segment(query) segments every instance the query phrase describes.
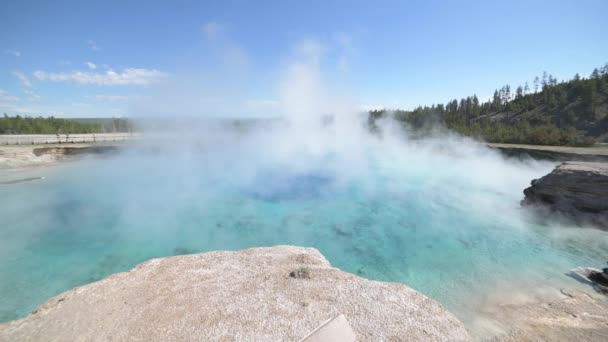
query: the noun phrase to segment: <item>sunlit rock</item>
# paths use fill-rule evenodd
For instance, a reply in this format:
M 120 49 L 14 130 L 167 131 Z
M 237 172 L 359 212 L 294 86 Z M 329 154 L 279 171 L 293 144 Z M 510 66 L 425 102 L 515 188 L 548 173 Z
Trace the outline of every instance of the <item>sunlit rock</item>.
M 396 340 L 419 341 L 467 341 L 469 337 L 462 323 L 438 303 L 401 284 L 370 281 L 331 267 L 329 263 L 316 249 L 291 246 L 278 246 L 269 248 L 256 248 L 235 252 L 222 251 L 150 260 L 125 273 L 118 273 L 98 282 L 71 290 L 52 298 L 25 318 L 0 325 L 0 340 L 13 341 L 39 340 L 156 341 L 206 341 L 229 340 L 254 341 L 295 341 L 305 336 L 324 322 L 341 314 L 345 316 L 360 341 Z M 307 276 L 289 276 L 294 270 Z

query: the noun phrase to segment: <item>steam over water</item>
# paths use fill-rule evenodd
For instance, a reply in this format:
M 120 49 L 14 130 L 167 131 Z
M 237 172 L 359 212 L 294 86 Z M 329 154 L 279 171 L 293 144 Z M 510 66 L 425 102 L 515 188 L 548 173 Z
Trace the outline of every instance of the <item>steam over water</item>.
M 76 286 L 96 281 L 116 272 L 125 271 L 150 258 L 209 251 L 288 244 L 317 247 L 334 266 L 370 279 L 402 282 L 443 303 L 465 321 L 475 312 L 477 306 L 497 285 L 512 282 L 575 282 L 564 275 L 572 266 L 601 265 L 608 243 L 604 231 L 540 224 L 518 204 L 530 180 L 546 174 L 555 166 L 551 163 L 507 160 L 479 144 L 453 136 L 412 140 L 387 124 L 381 137 L 370 135 L 357 123 L 344 135 L 339 118 L 332 124 L 304 132 L 297 126 L 265 126 L 240 130 L 212 127 L 158 142 L 146 142 L 113 157 L 80 161 L 51 168 L 28 171 L 34 176 L 46 176 L 42 181 L 0 187 L 0 321 L 20 318 L 52 296 Z
M 50 297 L 67 290 L 131 268 L 147 259 L 181 254 L 283 244 L 317 247 L 334 266 L 370 279 L 404 283 L 441 302 L 465 321 L 473 317 L 479 305 L 500 285 L 515 283 L 575 282 L 564 275 L 571 267 L 602 265 L 608 245 L 605 231 L 540 224 L 518 204 L 531 180 L 549 172 L 556 165 L 544 162 L 509 160 L 475 142 L 445 133 L 422 139 L 411 139 L 408 133 L 390 122 L 379 122 L 379 134 L 371 134 L 349 101 L 322 86 L 318 52 L 309 43 L 294 63 L 288 63 L 278 93 L 282 123 L 232 127 L 177 117 L 175 128 L 170 134 L 145 133 L 146 140 L 118 155 L 102 159 L 90 159 L 55 167 L 30 171 L 31 177 L 46 176 L 45 180 L 0 187 L 0 322 L 22 317 Z M 197 91 L 190 83 L 185 89 L 161 89 L 135 106 L 133 111 L 167 116 L 177 112 L 195 116 L 205 104 L 183 96 Z

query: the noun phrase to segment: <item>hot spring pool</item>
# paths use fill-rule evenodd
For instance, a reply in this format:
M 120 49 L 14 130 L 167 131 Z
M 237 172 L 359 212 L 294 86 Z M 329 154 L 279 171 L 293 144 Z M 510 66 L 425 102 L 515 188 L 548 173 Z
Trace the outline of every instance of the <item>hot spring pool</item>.
M 403 149 L 370 148 L 350 154 L 328 153 L 297 154 L 293 157 L 266 153 L 245 144 L 208 151 L 204 149 L 196 153 L 144 154 L 133 152 L 102 160 L 91 159 L 27 172 L 34 176 L 46 176 L 44 180 L 28 183 L 0 186 L 0 322 L 22 317 L 52 296 L 77 286 L 96 281 L 116 272 L 125 271 L 150 258 L 217 250 L 235 250 L 249 247 L 291 244 L 318 248 L 334 266 L 370 279 L 402 282 L 439 301 L 463 319 L 474 310 L 481 297 L 497 284 L 522 279 L 533 282 L 573 281 L 564 275 L 570 268 L 583 265 L 602 266 L 608 250 L 608 237 L 603 231 L 540 224 L 518 204 L 529 181 L 549 172 L 554 165 L 549 163 L 508 161 L 482 147 L 456 151 L 426 150 L 413 146 Z

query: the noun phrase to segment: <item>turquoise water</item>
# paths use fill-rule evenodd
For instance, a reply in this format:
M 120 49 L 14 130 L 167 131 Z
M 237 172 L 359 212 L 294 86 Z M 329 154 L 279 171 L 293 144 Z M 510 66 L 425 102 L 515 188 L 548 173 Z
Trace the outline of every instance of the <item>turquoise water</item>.
M 499 283 L 520 279 L 528 281 L 572 281 L 563 274 L 573 267 L 584 265 L 602 266 L 608 254 L 608 236 L 602 231 L 538 223 L 535 218 L 518 205 L 530 180 L 548 173 L 554 165 L 548 163 L 508 161 L 482 148 L 424 148 L 420 145 L 388 146 L 370 144 L 360 151 L 333 149 L 287 156 L 264 147 L 243 143 L 212 150 L 202 149 L 185 153 L 148 153 L 130 152 L 111 158 L 86 160 L 28 172 L 34 176 L 46 176 L 44 180 L 29 183 L 0 186 L 0 322 L 22 317 L 49 298 L 71 288 L 98 280 L 116 272 L 125 271 L 150 258 L 215 250 L 235 250 L 249 247 L 289 244 L 317 247 L 334 266 L 370 279 L 402 282 L 441 302 L 462 318 L 473 312 L 480 297 Z

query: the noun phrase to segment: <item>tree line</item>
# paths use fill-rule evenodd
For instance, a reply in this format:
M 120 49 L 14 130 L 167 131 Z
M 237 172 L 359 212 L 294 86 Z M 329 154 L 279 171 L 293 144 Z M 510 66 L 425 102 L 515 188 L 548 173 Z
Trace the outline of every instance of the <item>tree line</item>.
M 597 68 L 586 78 L 577 74 L 570 80 L 558 82 L 556 78 L 546 72 L 540 77 L 536 77 L 531 86 L 527 83 L 514 89 L 508 84 L 497 90 L 487 102 L 481 102 L 476 95 L 470 96 L 459 100 L 455 99 L 444 105 L 420 106 L 411 111 L 401 110 L 377 110 L 369 112 L 369 122 L 373 129 L 377 119 L 389 116 L 417 130 L 424 130 L 439 124 L 462 134 L 479 138 L 490 142 L 550 145 L 591 145 L 597 141 L 608 141 L 608 64 L 601 68 Z
M 41 117 L 19 116 L 21 115 L 9 116 L 5 113 L 3 117 L 0 117 L 0 134 L 72 134 L 95 133 L 106 133 L 133 132 L 133 124 L 127 119 L 122 118 L 100 119 L 66 119 L 56 118 L 52 116 L 47 118 Z

